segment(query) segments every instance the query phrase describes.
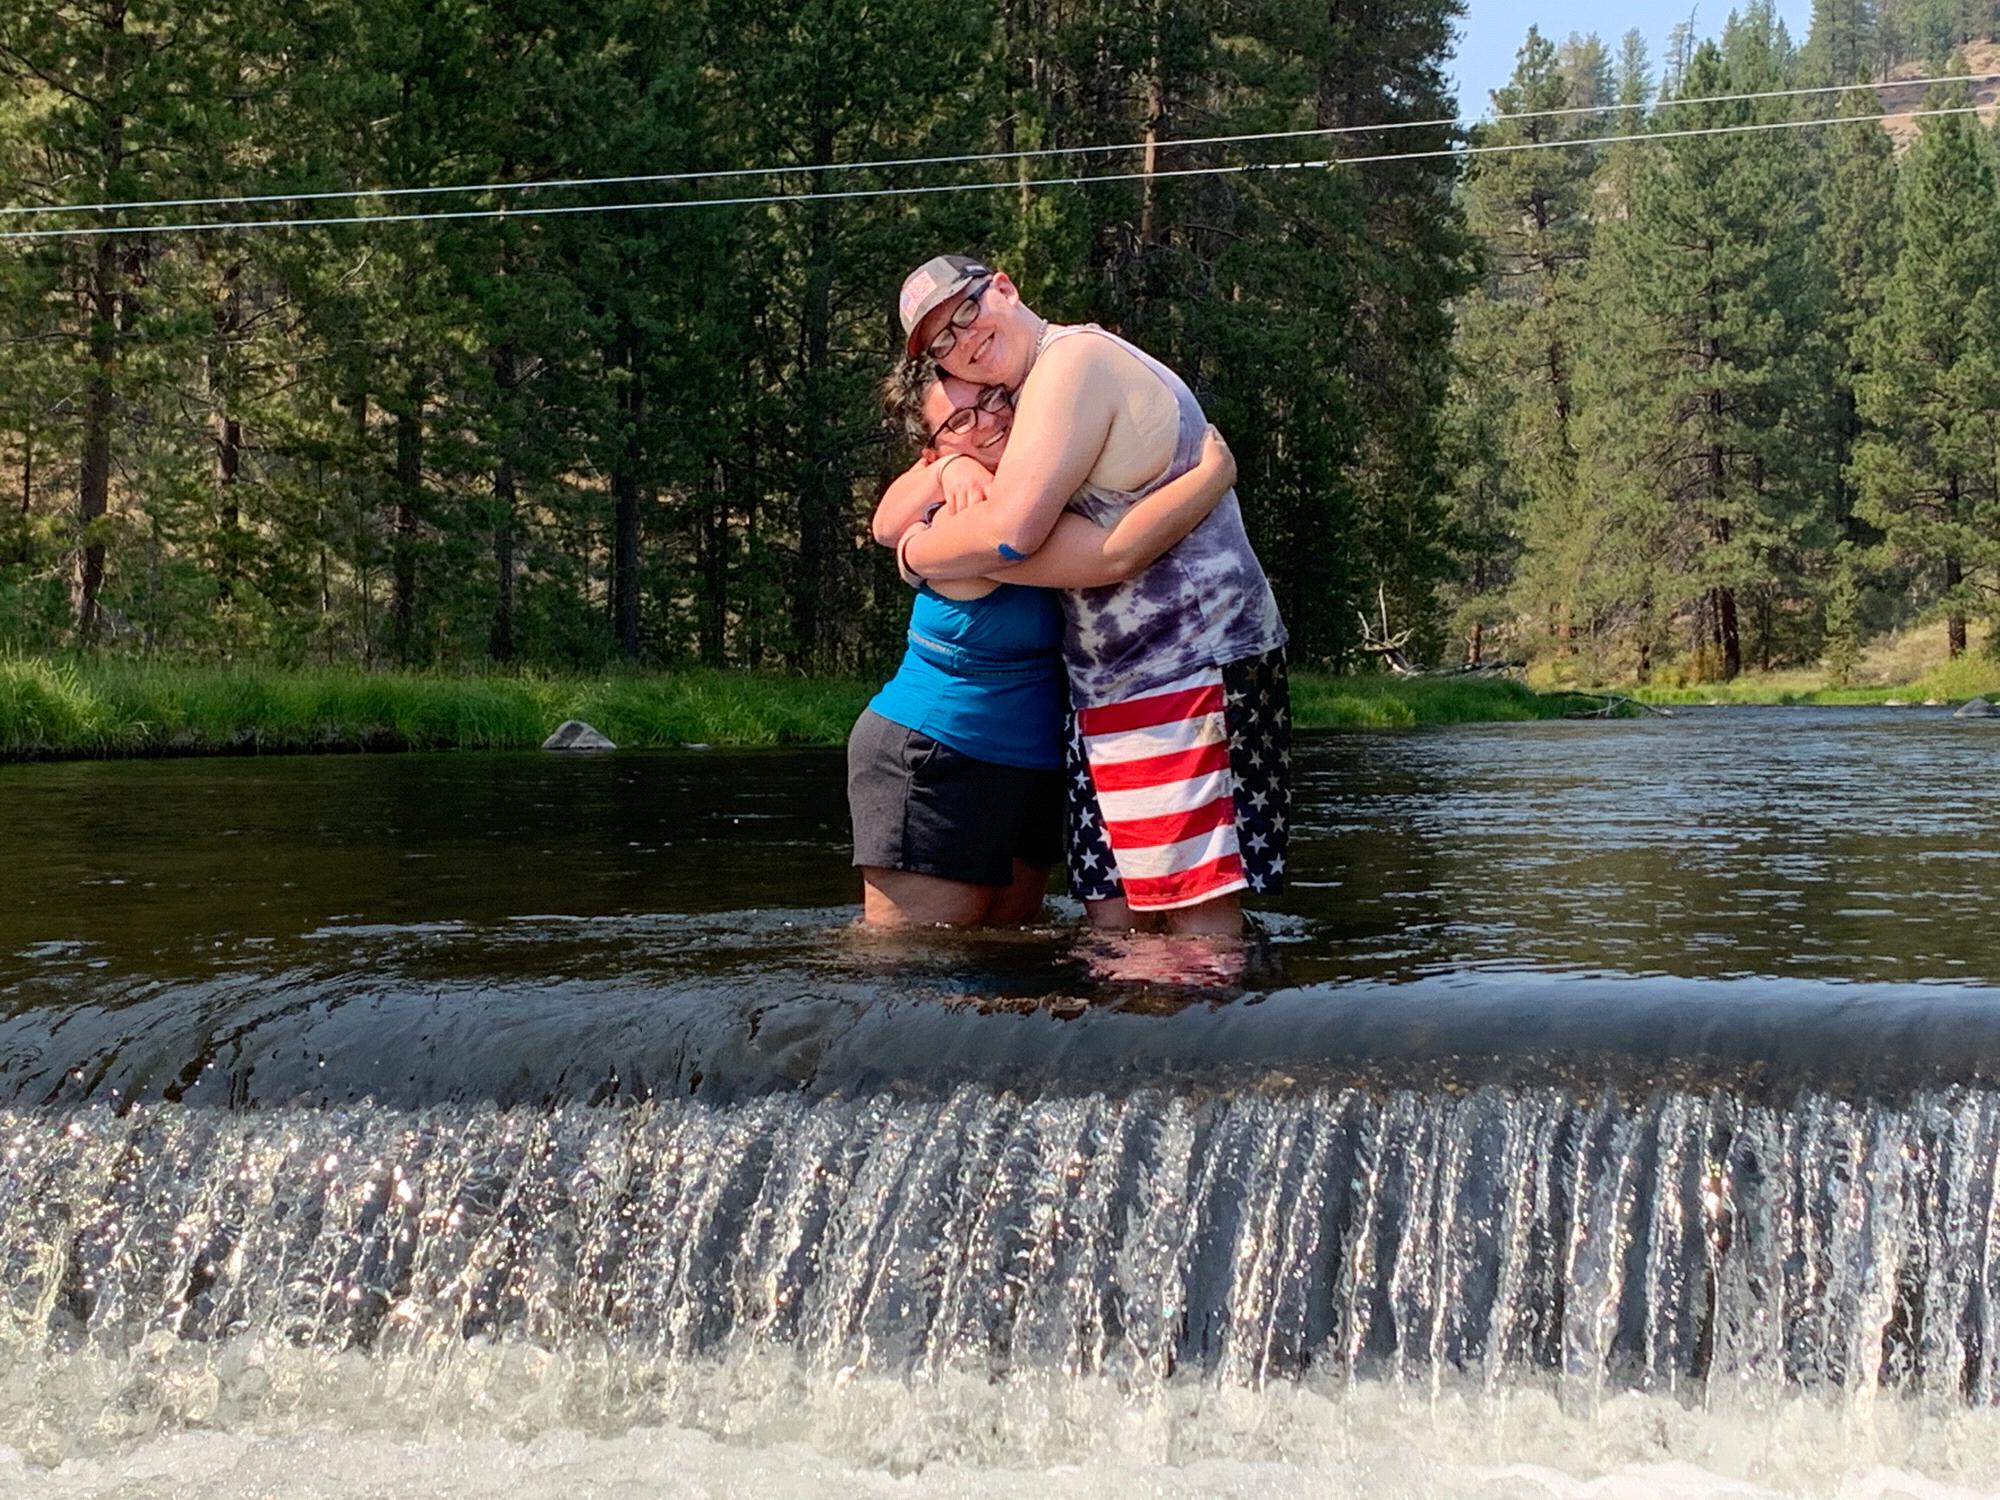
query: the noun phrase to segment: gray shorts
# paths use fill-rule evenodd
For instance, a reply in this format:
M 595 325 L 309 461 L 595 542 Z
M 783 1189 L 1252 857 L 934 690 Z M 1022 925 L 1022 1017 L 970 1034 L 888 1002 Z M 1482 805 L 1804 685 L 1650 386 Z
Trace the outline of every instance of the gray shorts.
M 870 711 L 863 711 L 848 740 L 848 792 L 853 828 L 853 864 L 906 871 L 979 885 L 1002 886 L 1012 883 L 1014 859 L 1045 867 L 1057 861 L 1063 842 L 1064 776 L 1060 770 L 1034 770 L 979 760 Z

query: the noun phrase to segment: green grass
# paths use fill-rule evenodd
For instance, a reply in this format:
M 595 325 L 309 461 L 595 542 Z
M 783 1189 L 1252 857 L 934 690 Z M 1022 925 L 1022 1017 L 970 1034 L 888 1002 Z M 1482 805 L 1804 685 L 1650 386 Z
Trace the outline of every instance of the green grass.
M 2000 701 L 2000 661 L 1979 651 L 1933 667 L 1911 681 L 1830 686 L 1821 672 L 1807 671 L 1744 675 L 1735 681 L 1676 688 L 1642 687 L 1631 689 L 1631 695 L 1648 702 L 1666 704 L 1769 704 L 1866 705 L 1897 701 L 1915 703 L 1930 701 L 1957 704 L 1977 696 Z
M 1433 678 L 1412 680 L 1378 676 L 1342 677 L 1300 672 L 1292 675 L 1295 725 L 1304 729 L 1398 729 L 1477 722 L 1510 722 L 1553 719 L 1602 708 L 1603 696 L 1563 692 L 1539 694 L 1516 681 L 1498 678 Z
M 614 675 L 606 677 L 455 676 L 332 669 L 196 668 L 109 662 L 58 662 L 18 658 L 0 662 L 0 757 L 245 753 L 356 749 L 533 749 L 565 718 L 585 718 L 622 746 L 656 749 L 691 742 L 751 746 L 840 743 L 873 685 L 713 672 Z
M 840 745 L 877 683 L 707 671 L 572 676 L 441 675 L 335 669 L 207 668 L 106 661 L 0 658 L 0 759 L 412 749 L 524 749 L 536 747 L 565 718 L 584 718 L 626 748 L 672 748 L 691 743 L 738 747 Z M 1294 676 L 1295 720 L 1300 728 L 1391 729 L 1464 722 L 1543 719 L 1597 706 L 1601 699 L 1536 694 L 1517 683 L 1497 680 L 1404 680 Z

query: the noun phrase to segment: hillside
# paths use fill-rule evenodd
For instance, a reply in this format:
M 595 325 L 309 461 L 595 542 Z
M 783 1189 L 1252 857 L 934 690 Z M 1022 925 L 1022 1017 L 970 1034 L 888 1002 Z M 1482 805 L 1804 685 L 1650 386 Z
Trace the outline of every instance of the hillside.
M 1878 86 L 1885 110 L 1893 112 L 1919 109 L 1922 105 L 1925 86 L 1892 80 Z M 1970 44 L 1964 49 L 1967 74 L 2000 75 L 2000 41 L 1989 40 Z M 1979 107 L 1980 118 L 1990 124 L 2000 110 L 2000 77 L 1990 77 L 1971 86 L 1974 103 Z M 1923 122 L 1906 114 L 1892 113 L 1884 123 L 1899 149 L 1908 145 Z M 1894 70 L 1900 79 L 1917 79 L 1934 75 L 1922 62 L 1910 62 Z

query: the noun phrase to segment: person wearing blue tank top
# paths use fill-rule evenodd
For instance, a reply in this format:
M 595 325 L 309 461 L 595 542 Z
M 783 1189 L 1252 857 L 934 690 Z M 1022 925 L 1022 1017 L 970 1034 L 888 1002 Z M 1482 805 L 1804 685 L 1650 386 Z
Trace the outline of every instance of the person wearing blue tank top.
M 1235 464 L 1220 436 L 1209 429 L 1200 462 L 1107 528 L 1080 516 L 1065 517 L 1031 559 L 993 568 L 985 577 L 919 587 L 901 665 L 854 725 L 847 748 L 855 862 L 864 877 L 863 921 L 869 924 L 1020 924 L 1040 911 L 1050 869 L 1062 847 L 1065 800 L 1063 618 L 1054 590 L 1109 585 L 1137 575 L 1202 521 L 1234 484 Z M 1006 447 L 1013 413 L 1005 394 L 943 377 L 928 360 L 903 360 L 884 386 L 885 405 L 921 451 L 919 459 L 886 490 L 873 521 L 876 540 L 900 547 L 944 509 L 941 480 L 948 466 L 961 470 L 954 482 L 992 473 Z
M 1118 586 L 1064 590 L 1065 658 L 1076 727 L 1069 738 L 1073 796 L 1067 852 L 1071 887 L 1097 926 L 1225 935 L 1243 929 L 1243 895 L 1281 892 L 1288 846 L 1291 725 L 1284 622 L 1233 494 L 1160 561 Z M 1055 325 L 1034 312 L 1005 273 L 966 255 L 938 255 L 909 273 L 897 307 L 908 356 L 928 355 L 948 376 L 1013 391 L 1018 410 L 1004 459 L 977 481 L 964 462 L 945 466 L 940 484 L 950 512 L 898 551 L 902 573 L 942 589 L 949 579 L 985 576 L 994 561 L 1034 556 L 1072 514 L 1108 527 L 1194 468 L 1207 426 L 1199 401 L 1179 375 L 1144 350 L 1097 325 Z

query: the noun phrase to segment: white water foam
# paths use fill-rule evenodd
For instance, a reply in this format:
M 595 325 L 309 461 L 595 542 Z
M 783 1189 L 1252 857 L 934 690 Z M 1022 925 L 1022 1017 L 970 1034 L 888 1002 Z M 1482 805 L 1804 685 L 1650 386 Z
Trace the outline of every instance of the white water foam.
M 0 1495 L 474 1495 L 497 1474 L 509 1496 L 646 1493 L 1481 1495 L 1937 1497 L 2000 1490 L 2000 1332 L 1992 1292 L 2000 1219 L 2000 1098 L 1966 1089 L 1871 1104 L 1807 1095 L 1783 1111 L 1716 1093 L 1584 1098 L 1548 1089 L 1388 1095 L 1273 1085 L 1270 1090 L 1036 1098 L 981 1090 L 605 1109 L 61 1110 L 0 1114 L 0 1439 Z
M 1366 1382 L 1326 1392 L 1287 1384 L 1256 1390 L 1188 1381 L 1136 1397 L 1101 1379 L 917 1380 L 841 1372 L 829 1378 L 788 1357 L 760 1356 L 710 1365 L 651 1368 L 511 1347 L 491 1348 L 442 1383 L 415 1362 L 262 1346 L 232 1348 L 218 1360 L 156 1349 L 151 1400 L 134 1402 L 131 1372 L 89 1355 L 7 1373 L 0 1500 L 124 1500 L 198 1492 L 207 1500 L 481 1497 L 798 1496 L 1177 1497 L 1478 1497 L 1482 1500 L 1728 1500 L 1827 1495 L 1842 1500 L 1957 1500 L 2000 1492 L 2000 1416 L 1990 1411 L 1925 1412 L 1892 1397 L 1856 1405 L 1797 1399 L 1754 1411 L 1691 1408 L 1669 1398 L 1627 1393 L 1572 1413 L 1545 1389 L 1418 1397 Z M 614 1385 L 646 1385 L 671 1421 L 609 1432 L 574 1419 Z M 113 1398 L 90 1421 L 76 1404 Z

